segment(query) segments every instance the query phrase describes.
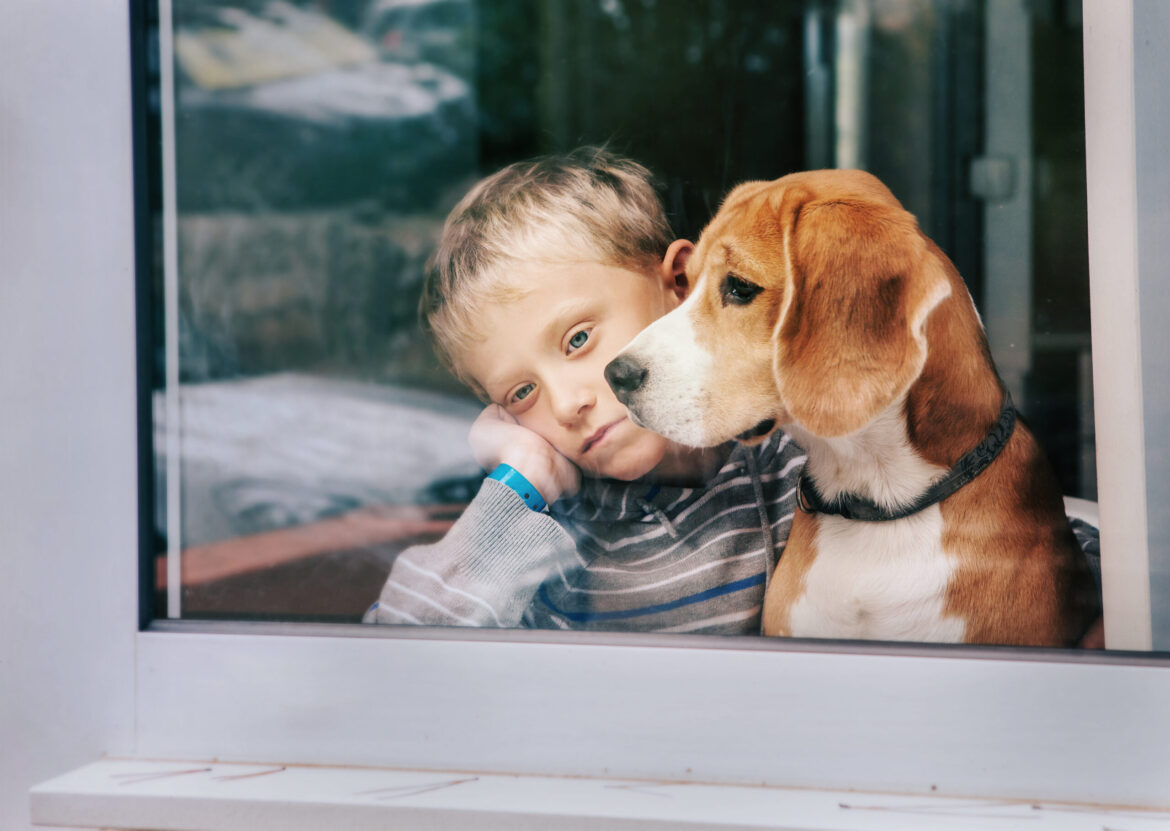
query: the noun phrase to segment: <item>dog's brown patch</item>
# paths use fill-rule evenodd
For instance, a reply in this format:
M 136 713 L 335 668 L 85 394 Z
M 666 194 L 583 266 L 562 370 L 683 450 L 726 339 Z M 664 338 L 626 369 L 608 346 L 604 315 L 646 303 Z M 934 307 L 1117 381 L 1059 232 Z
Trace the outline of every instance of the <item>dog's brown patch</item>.
M 789 412 L 809 431 L 823 437 L 841 436 L 859 430 L 906 392 L 923 367 L 927 355 L 926 338 L 922 328 L 933 308 L 952 291 L 910 215 L 900 209 L 847 200 L 818 200 L 803 206 L 791 232 L 792 302 L 780 325 L 777 349 L 776 372 L 780 394 Z
M 967 620 L 967 642 L 1061 646 L 1075 646 L 1097 616 L 1098 601 L 1095 583 L 1068 523 L 1058 487 L 1033 436 L 1020 424 L 1000 457 L 971 486 L 961 489 L 939 505 L 944 519 L 943 548 L 959 560 L 945 600 L 945 612 Z
M 764 602 L 762 625 L 762 634 L 769 636 L 791 636 L 790 613 L 805 592 L 806 576 L 815 559 L 818 520 L 814 517 L 802 516 L 800 523 L 794 520 L 784 552 L 770 579 Z
M 952 288 L 950 296 L 935 308 L 926 322 L 926 340 L 929 345 L 928 356 L 917 381 L 907 397 L 906 408 L 908 439 L 922 457 L 933 464 L 948 468 L 979 443 L 999 417 L 1002 404 L 1003 390 L 996 374 L 986 339 L 963 281 L 954 266 L 932 241 L 923 237 L 930 256 Z

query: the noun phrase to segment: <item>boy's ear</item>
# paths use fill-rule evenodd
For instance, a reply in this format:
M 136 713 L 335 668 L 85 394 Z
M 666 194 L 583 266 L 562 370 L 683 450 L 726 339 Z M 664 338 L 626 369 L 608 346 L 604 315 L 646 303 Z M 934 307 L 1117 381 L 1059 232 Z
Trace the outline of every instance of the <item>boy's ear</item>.
M 684 239 L 679 239 L 671 243 L 667 250 L 660 267 L 660 273 L 666 289 L 674 294 L 680 303 L 688 295 L 690 287 L 685 272 L 687 263 L 695 247 L 693 243 Z

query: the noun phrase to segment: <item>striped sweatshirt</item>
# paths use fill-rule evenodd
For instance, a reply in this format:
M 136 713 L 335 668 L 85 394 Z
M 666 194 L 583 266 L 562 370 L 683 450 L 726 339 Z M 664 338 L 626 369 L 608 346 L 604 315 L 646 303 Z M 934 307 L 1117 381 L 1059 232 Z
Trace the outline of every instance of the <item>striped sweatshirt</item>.
M 510 488 L 490 479 L 445 537 L 436 543 L 407 549 L 396 560 L 378 600 L 365 615 L 366 622 L 447 625 L 742 634 L 758 634 L 766 580 L 785 546 L 795 507 L 795 485 L 805 456 L 786 434 L 777 432 L 755 448 L 736 444 L 719 471 L 698 488 L 585 478 L 577 495 L 556 502 L 547 513 L 532 512 Z
M 737 444 L 717 474 L 698 489 L 585 478 L 576 496 L 556 502 L 548 513 L 531 511 L 511 488 L 490 479 L 445 537 L 435 544 L 413 547 L 398 555 L 378 600 L 365 615 L 365 622 L 443 625 L 740 634 L 759 634 L 765 584 L 785 546 L 795 509 L 795 487 L 805 456 L 786 434 L 777 432 L 755 448 Z M 1070 523 L 1100 587 L 1098 529 L 1077 518 Z

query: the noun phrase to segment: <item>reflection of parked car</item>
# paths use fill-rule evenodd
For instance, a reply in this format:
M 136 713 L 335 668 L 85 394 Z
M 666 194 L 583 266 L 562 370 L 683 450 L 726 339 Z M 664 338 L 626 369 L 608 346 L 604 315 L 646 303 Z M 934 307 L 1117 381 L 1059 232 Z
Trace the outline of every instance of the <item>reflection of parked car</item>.
M 285 373 L 254 378 L 181 386 L 179 392 L 183 414 L 181 451 L 182 541 L 183 548 L 305 524 L 368 507 L 392 505 L 458 504 L 470 501 L 482 477 L 467 443 L 467 433 L 481 406 L 471 398 L 436 394 L 388 385 L 357 382 L 296 373 Z M 166 429 L 164 393 L 158 392 L 154 403 L 157 476 L 165 480 Z M 158 532 L 166 533 L 165 501 L 157 505 Z
M 465 78 L 469 78 L 474 68 L 473 7 L 470 0 L 373 0 L 366 13 L 362 26 L 363 33 L 377 44 L 382 55 L 388 59 L 410 63 L 427 62 L 439 64 Z
M 434 541 L 444 534 L 474 494 L 484 475 L 472 458 L 465 436 L 480 407 L 473 400 L 384 385 L 367 384 L 292 373 L 179 387 L 182 440 L 168 444 L 165 393 L 155 393 L 156 481 L 165 485 L 168 470 L 177 470 L 179 546 L 182 550 L 181 616 L 356 621 L 377 595 L 397 554 L 406 546 Z M 164 486 L 156 493 L 157 600 L 164 604 L 167 596 L 166 541 L 168 504 Z M 178 447 L 178 465 L 170 466 L 165 451 Z
M 375 195 L 394 208 L 432 198 L 445 182 L 467 174 L 474 162 L 472 91 L 466 82 L 436 65 L 381 62 L 368 42 L 320 13 L 275 1 L 256 14 L 229 8 L 215 8 L 179 22 L 175 42 L 178 72 L 176 132 L 179 206 L 183 210 L 286 208 L 332 204 Z

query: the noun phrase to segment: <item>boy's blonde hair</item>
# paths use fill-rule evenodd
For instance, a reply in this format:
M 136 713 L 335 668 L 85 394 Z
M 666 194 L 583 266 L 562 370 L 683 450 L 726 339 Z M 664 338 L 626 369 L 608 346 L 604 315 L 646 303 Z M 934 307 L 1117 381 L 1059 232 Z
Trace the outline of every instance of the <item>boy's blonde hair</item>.
M 598 263 L 647 273 L 662 260 L 673 236 L 647 168 L 600 148 L 586 147 L 564 154 L 515 163 L 479 182 L 449 214 L 425 278 L 420 305 L 420 319 L 441 360 L 458 378 L 486 399 L 483 389 L 461 366 L 460 356 L 484 334 L 477 325 L 482 304 L 503 302 L 521 297 L 526 290 L 510 277 L 517 265 L 542 264 Z

